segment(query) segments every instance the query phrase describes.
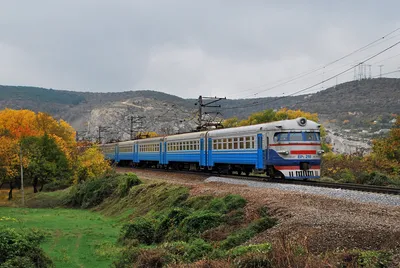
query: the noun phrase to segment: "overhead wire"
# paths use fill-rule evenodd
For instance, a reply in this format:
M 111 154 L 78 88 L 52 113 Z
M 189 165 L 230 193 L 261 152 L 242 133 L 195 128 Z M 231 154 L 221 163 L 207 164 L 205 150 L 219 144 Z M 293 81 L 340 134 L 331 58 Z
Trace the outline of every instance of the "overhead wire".
M 338 62 L 355 54 L 365 50 L 370 47 L 390 40 L 400 35 L 396 35 L 392 37 L 388 38 L 387 37 L 400 30 L 400 27 L 396 29 L 377 39 L 360 48 L 353 51 L 343 56 L 320 67 L 316 68 L 312 70 L 306 71 L 292 77 L 287 80 L 286 79 L 282 79 L 277 81 L 278 84 L 275 85 L 266 89 L 247 95 L 242 98 L 246 98 L 252 96 L 257 95 L 264 92 L 269 91 L 278 87 L 282 86 L 299 79 L 304 77 L 315 72 L 322 70 L 329 66 Z M 254 89 L 249 89 L 247 90 L 241 91 L 239 94 L 240 94 L 247 91 L 251 91 Z M 238 95 L 238 94 L 234 94 L 230 95 L 233 96 Z M 257 87 L 258 88 L 262 86 Z
M 372 59 L 378 56 L 396 46 L 400 44 L 400 41 L 399 41 L 371 56 L 357 64 L 340 72 L 337 74 L 332 76 L 317 83 L 287 95 L 286 96 L 276 97 L 272 100 L 266 102 L 258 103 L 254 103 L 250 106 L 249 105 L 233 107 L 221 108 L 224 110 L 234 109 L 245 108 L 249 107 L 254 106 L 263 105 L 271 103 L 303 92 L 307 90 L 315 87 L 333 79 L 345 73 L 350 71 L 354 68 L 359 66 Z

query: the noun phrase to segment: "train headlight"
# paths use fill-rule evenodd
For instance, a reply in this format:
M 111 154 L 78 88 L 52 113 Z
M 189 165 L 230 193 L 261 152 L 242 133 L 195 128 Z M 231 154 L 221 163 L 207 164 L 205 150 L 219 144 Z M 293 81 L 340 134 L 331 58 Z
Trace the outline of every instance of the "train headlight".
M 301 126 L 305 126 L 307 122 L 307 119 L 302 117 L 297 119 L 297 123 Z
M 289 155 L 289 151 L 285 151 L 281 150 L 283 151 L 277 151 L 277 153 L 285 155 Z

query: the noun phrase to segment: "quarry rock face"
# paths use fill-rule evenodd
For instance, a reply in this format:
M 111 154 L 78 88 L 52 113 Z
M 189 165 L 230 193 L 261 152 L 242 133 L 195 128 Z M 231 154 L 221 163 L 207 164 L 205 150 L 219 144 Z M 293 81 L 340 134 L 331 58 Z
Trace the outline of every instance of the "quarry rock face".
M 130 140 L 131 134 L 131 129 L 134 137 L 138 132 L 146 133 L 147 132 L 155 132 L 161 135 L 168 135 L 178 133 L 188 132 L 195 129 L 196 125 L 195 121 L 196 117 L 193 112 L 179 107 L 172 103 L 154 100 L 149 98 L 135 98 L 122 101 L 114 102 L 108 104 L 101 107 L 97 107 L 91 110 L 87 123 L 87 130 L 83 137 L 93 140 L 99 139 L 99 127 L 101 142 L 120 141 Z

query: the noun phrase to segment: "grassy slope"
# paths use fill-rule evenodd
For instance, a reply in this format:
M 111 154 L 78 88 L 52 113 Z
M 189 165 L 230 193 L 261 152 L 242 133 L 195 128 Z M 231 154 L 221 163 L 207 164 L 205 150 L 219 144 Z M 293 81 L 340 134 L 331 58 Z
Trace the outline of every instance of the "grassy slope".
M 0 220 L 0 224 L 0 228 L 10 227 L 15 228 L 37 228 L 49 233 L 49 237 L 43 245 L 44 249 L 55 263 L 56 267 L 108 267 L 113 261 L 118 249 L 114 247 L 120 228 L 115 219 L 106 218 L 98 213 L 85 210 L 63 209 L 36 209 L 12 208 L 0 207 L 0 219 L 3 217 L 9 217 L 12 219 Z

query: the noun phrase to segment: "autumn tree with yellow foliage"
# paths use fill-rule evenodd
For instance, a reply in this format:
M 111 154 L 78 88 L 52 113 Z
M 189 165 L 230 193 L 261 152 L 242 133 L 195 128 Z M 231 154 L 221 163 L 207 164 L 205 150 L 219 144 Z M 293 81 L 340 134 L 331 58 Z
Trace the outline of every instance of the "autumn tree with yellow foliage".
M 64 120 L 56 120 L 48 114 L 39 112 L 38 113 L 28 110 L 19 110 L 5 109 L 0 112 L 0 185 L 7 182 L 10 186 L 10 197 L 12 197 L 12 189 L 14 184 L 18 183 L 21 176 L 20 167 L 21 162 L 20 155 L 22 151 L 22 166 L 28 170 L 27 176 L 35 174 L 35 178 L 28 178 L 28 182 L 32 183 L 36 186 L 37 182 L 48 183 L 50 179 L 55 180 L 64 179 L 71 182 L 77 178 L 81 165 L 86 166 L 90 166 L 90 174 L 98 175 L 103 170 L 107 168 L 108 164 L 99 151 L 94 152 L 79 151 L 75 138 L 76 131 Z M 68 170 L 74 171 L 69 175 L 73 178 L 58 178 L 54 173 L 57 169 L 60 161 L 56 162 L 51 160 L 58 157 L 47 157 L 47 152 L 40 149 L 44 143 L 40 143 L 42 137 L 50 145 L 53 141 L 67 160 Z M 48 167 L 48 165 L 53 167 L 45 172 L 39 167 Z M 80 161 L 84 154 L 89 155 L 86 161 Z M 41 152 L 41 158 L 35 153 L 36 152 Z M 30 143 L 22 142 L 29 139 Z M 42 163 L 45 159 L 48 164 Z M 61 155 L 58 159 L 63 159 Z M 69 174 L 67 171 L 63 174 Z

